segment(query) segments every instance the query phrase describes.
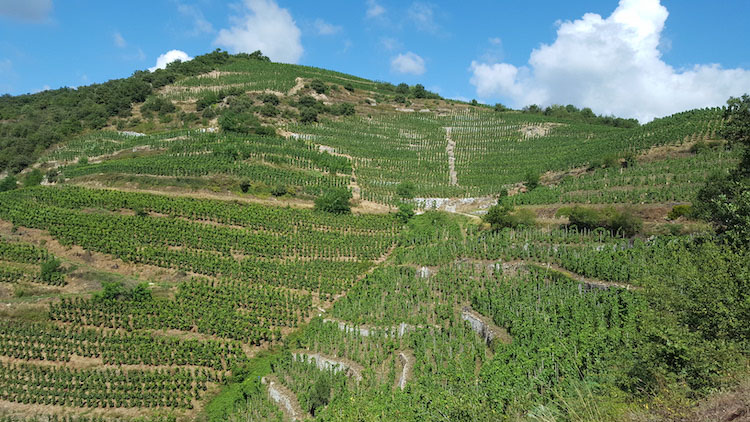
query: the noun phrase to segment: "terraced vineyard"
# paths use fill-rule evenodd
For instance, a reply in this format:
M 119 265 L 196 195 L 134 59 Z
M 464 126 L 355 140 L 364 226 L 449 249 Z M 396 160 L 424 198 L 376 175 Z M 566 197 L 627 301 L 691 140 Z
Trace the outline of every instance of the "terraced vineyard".
M 330 71 L 214 52 L 208 61 L 136 76 L 152 90 L 123 114 L 47 149 L 30 169 L 0 183 L 0 422 L 143 422 L 280 420 L 541 420 L 546 421 L 691 420 L 689 405 L 723 388 L 732 388 L 748 369 L 748 249 L 742 242 L 742 182 L 716 179 L 714 200 L 700 203 L 697 195 L 714 173 L 741 178 L 749 156 L 725 134 L 734 121 L 721 109 L 692 110 L 629 128 L 615 127 L 613 118 L 564 118 L 444 100 L 418 86 L 391 85 Z M 704 223 L 706 203 L 721 204 L 722 222 Z M 737 203 L 726 205 L 722 198 L 736 194 Z
M 10 238 L 30 228 L 49 234 L 62 251 L 77 246 L 114 262 L 139 268 L 161 268 L 160 274 L 173 274 L 177 281 L 162 283 L 155 291 L 144 283 L 134 286 L 104 281 L 103 293 L 63 297 L 45 306 L 48 321 L 34 322 L 4 320 L 0 326 L 0 358 L 3 401 L 21 406 L 41 405 L 73 408 L 112 409 L 115 414 L 132 416 L 148 408 L 181 409 L 188 412 L 197 407 L 208 390 L 223 382 L 232 370 L 248 363 L 255 347 L 278 343 L 285 334 L 309 319 L 313 311 L 350 287 L 375 261 L 388 252 L 395 240 L 396 221 L 389 215 L 337 216 L 314 211 L 247 204 L 63 186 L 19 190 L 3 193 L 0 219 L 23 229 L 7 233 Z M 33 244 L 2 240 L 0 254 L 3 260 L 39 264 L 51 258 L 49 253 Z M 87 261 L 65 252 L 74 265 L 85 265 Z M 79 386 L 73 390 L 61 389 L 69 381 Z M 104 389 L 103 380 L 115 380 Z M 3 264 L 3 270 L 9 273 L 11 266 Z

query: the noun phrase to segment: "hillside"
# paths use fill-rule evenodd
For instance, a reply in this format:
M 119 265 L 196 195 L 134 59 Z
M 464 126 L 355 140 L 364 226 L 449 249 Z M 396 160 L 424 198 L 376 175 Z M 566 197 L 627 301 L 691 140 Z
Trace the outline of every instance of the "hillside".
M 739 382 L 748 373 L 748 252 L 740 225 L 743 201 L 720 209 L 734 217 L 719 219 L 704 187 L 709 179 L 726 196 L 742 198 L 748 155 L 733 133 L 738 120 L 721 109 L 690 110 L 644 124 L 590 113 L 571 106 L 514 110 L 443 99 L 419 86 L 395 85 L 316 68 L 269 62 L 261 53 L 233 56 L 217 51 L 188 62 L 96 86 L 0 99 L 1 165 L 11 174 L 0 183 L 0 421 L 447 420 L 536 420 L 555 421 L 740 420 L 748 414 L 747 385 Z M 351 212 L 330 213 L 321 205 L 341 192 L 351 192 Z

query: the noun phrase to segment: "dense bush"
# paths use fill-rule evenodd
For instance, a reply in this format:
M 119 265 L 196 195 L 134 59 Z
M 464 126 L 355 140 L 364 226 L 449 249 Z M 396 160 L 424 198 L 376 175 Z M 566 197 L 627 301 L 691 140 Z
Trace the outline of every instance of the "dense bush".
M 626 236 L 633 236 L 639 232 L 642 228 L 643 223 L 641 219 L 634 215 L 629 211 L 620 211 L 612 207 L 607 207 L 601 210 L 579 206 L 575 206 L 571 208 L 561 208 L 556 215 L 561 216 L 567 216 L 569 219 L 569 225 L 582 229 L 593 230 L 599 228 L 604 228 L 616 234 L 620 234 Z
M 315 201 L 315 209 L 321 211 L 337 214 L 346 214 L 351 212 L 351 208 L 349 202 L 352 197 L 352 194 L 350 190 L 346 188 L 333 188 L 326 191 L 319 197 Z
M 493 230 L 500 230 L 506 228 L 533 227 L 535 224 L 535 214 L 530 209 L 524 209 L 514 210 L 511 206 L 498 204 L 490 208 L 484 217 L 483 220 L 490 225 Z
M 670 211 L 666 217 L 670 220 L 675 220 L 681 217 L 690 217 L 692 214 L 692 205 L 682 204 L 680 205 L 675 205 Z

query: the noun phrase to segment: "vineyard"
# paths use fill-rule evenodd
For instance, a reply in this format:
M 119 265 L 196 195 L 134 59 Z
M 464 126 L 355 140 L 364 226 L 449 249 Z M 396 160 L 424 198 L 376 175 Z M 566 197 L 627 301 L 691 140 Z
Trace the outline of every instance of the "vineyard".
M 138 284 L 102 281 L 103 291 L 90 295 L 64 296 L 46 305 L 45 321 L 3 320 L 0 326 L 0 401 L 26 406 L 41 405 L 76 409 L 113 410 L 115 416 L 141 414 L 147 409 L 193 412 L 208 392 L 227 380 L 235 369 L 248 364 L 253 349 L 279 343 L 285 335 L 310 319 L 314 310 L 347 289 L 394 245 L 399 225 L 391 215 L 334 215 L 306 209 L 279 208 L 253 204 L 63 186 L 39 187 L 2 193 L 0 219 L 18 227 L 44 231 L 64 250 L 76 246 L 123 264 L 159 268 L 176 276 L 176 281 Z M 40 245 L 0 239 L 3 283 L 40 282 L 39 267 L 56 258 Z M 75 286 L 80 282 L 77 273 L 66 276 Z M 66 253 L 67 259 L 78 259 Z
M 721 109 L 695 110 L 660 119 L 638 128 L 624 129 L 598 125 L 557 121 L 544 116 L 509 112 L 499 113 L 487 110 L 462 109 L 446 113 L 424 112 L 355 119 L 312 126 L 299 124 L 289 129 L 314 142 L 330 146 L 353 157 L 363 198 L 377 202 L 392 202 L 396 200 L 396 187 L 400 182 L 411 181 L 415 183 L 417 197 L 471 197 L 495 195 L 502 190 L 524 180 L 529 172 L 541 173 L 591 165 L 610 157 L 623 157 L 661 145 L 674 145 L 714 138 L 721 125 Z M 719 162 L 723 168 L 730 168 L 737 156 L 730 154 L 676 165 L 691 168 L 692 175 L 680 175 L 681 186 L 671 188 L 675 193 L 666 193 L 667 197 L 684 196 L 696 189 L 682 185 L 701 179 L 702 174 L 693 164 L 709 166 L 705 161 Z M 677 169 L 669 163 L 659 163 L 626 177 L 635 179 L 646 174 L 669 179 Z M 449 177 L 446 132 L 448 127 L 455 145 L 455 166 L 458 186 L 451 185 Z M 602 175 L 596 174 L 590 177 L 599 181 Z
M 733 123 L 720 108 L 687 111 L 642 124 L 600 116 L 588 119 L 445 100 L 418 87 L 376 82 L 336 72 L 257 59 L 223 59 L 218 51 L 209 69 L 172 74 L 129 112 L 36 152 L 34 166 L 0 183 L 0 422 L 184 422 L 320 420 L 608 421 L 692 420 L 684 409 L 727 387 L 747 372 L 749 255 L 733 230 L 748 202 L 722 203 L 729 195 L 747 199 L 741 183 L 712 177 L 746 177 L 747 153 L 724 134 Z M 593 217 L 635 215 L 651 226 L 634 231 L 571 217 L 579 207 Z M 257 120 L 261 131 L 240 131 L 219 123 L 231 113 L 241 122 Z M 489 218 L 499 209 L 512 218 L 528 211 L 531 221 L 501 225 Z M 708 179 L 716 181 L 713 201 L 701 200 Z M 332 113 L 345 100 L 349 113 Z M 172 125 L 155 126 L 153 114 Z M 140 75 L 150 81 L 163 73 Z

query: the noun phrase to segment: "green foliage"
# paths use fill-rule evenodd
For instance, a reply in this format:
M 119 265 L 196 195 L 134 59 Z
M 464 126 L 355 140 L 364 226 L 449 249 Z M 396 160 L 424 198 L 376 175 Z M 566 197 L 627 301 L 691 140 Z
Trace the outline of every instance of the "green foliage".
M 315 199 L 315 210 L 338 214 L 347 214 L 351 212 L 351 208 L 349 202 L 352 197 L 351 191 L 347 188 L 333 188 L 325 191 L 322 195 Z
M 260 111 L 261 115 L 265 116 L 266 117 L 274 117 L 278 115 L 279 115 L 279 111 L 274 105 L 270 104 L 265 104 L 261 107 Z
M 528 170 L 526 174 L 524 181 L 526 187 L 529 192 L 535 189 L 539 186 L 540 177 L 539 173 L 532 170 Z
M 746 248 L 750 241 L 750 98 L 747 94 L 738 99 L 733 97 L 728 100 L 724 115 L 726 123 L 721 133 L 731 144 L 739 144 L 744 147 L 743 158 L 738 167 L 728 175 L 717 173 L 711 176 L 698 194 L 694 204 L 695 214 L 713 223 L 717 230 L 730 242 L 739 247 Z
M 15 189 L 19 186 L 18 185 L 16 177 L 12 175 L 9 175 L 1 180 L 0 183 L 0 192 L 3 192 Z
M 611 116 L 596 116 L 589 107 L 579 109 L 573 105 L 561 106 L 563 105 L 552 105 L 543 109 L 537 105 L 525 106 L 522 112 L 532 114 L 542 114 L 546 116 L 554 117 L 568 120 L 616 127 L 619 128 L 635 128 L 641 125 L 636 119 L 632 118 L 628 119 Z
M 141 110 L 144 111 L 156 112 L 162 115 L 175 112 L 177 110 L 175 105 L 169 100 L 159 97 L 151 97 L 141 106 Z
M 24 178 L 23 186 L 26 187 L 36 186 L 40 185 L 44 177 L 40 169 L 35 169 L 28 173 Z
M 409 181 L 403 181 L 397 185 L 396 189 L 396 193 L 400 198 L 405 199 L 412 199 L 415 195 L 416 187 L 413 182 Z
M 579 206 L 575 206 L 572 208 L 559 210 L 558 215 L 569 217 L 569 225 L 574 226 L 580 229 L 593 230 L 599 228 L 603 228 L 610 231 L 614 234 L 618 234 L 629 237 L 639 233 L 642 228 L 643 223 L 641 219 L 634 215 L 628 210 L 619 211 L 613 207 L 607 207 L 601 210 Z
M 675 220 L 681 218 L 679 217 L 683 217 L 690 218 L 693 214 L 692 206 L 687 204 L 683 204 L 679 205 L 675 205 L 670 211 L 666 217 L 670 220 Z
M 230 109 L 226 111 L 219 117 L 218 121 L 219 125 L 223 131 L 244 134 L 253 134 L 271 136 L 275 135 L 275 131 L 273 127 L 261 125 L 259 119 L 253 114 L 249 112 L 237 112 Z
M 286 185 L 282 184 L 277 184 L 272 188 L 271 193 L 274 196 L 279 197 L 284 195 L 288 193 L 288 188 Z
M 482 219 L 491 226 L 492 230 L 500 230 L 506 228 L 510 228 L 531 227 L 535 226 L 535 215 L 533 211 L 528 209 L 521 209 L 515 210 L 507 205 L 499 204 L 489 208 L 488 212 Z
M 402 203 L 398 205 L 398 210 L 396 213 L 396 218 L 400 221 L 405 224 L 415 215 L 414 208 L 411 204 L 406 203 Z
M 269 93 L 265 93 L 260 96 L 260 100 L 265 104 L 269 104 L 274 106 L 278 106 L 280 104 L 280 100 L 278 96 L 274 94 Z
M 354 105 L 350 103 L 339 103 L 331 107 L 331 113 L 335 115 L 346 116 L 350 116 L 354 115 L 356 111 Z
M 305 107 L 301 109 L 299 121 L 304 124 L 309 124 L 318 121 L 318 113 L 316 109 L 312 107 Z
M 312 393 L 308 401 L 309 407 L 308 411 L 314 416 L 317 414 L 317 410 L 327 405 L 330 399 L 331 389 L 330 381 L 328 376 L 324 374 L 318 378 L 314 385 Z
M 41 264 L 40 276 L 43 282 L 50 284 L 57 279 L 61 277 L 62 270 L 60 266 L 61 264 L 59 260 L 55 259 L 51 259 Z
M 328 87 L 324 82 L 319 79 L 313 79 L 310 83 L 310 87 L 318 94 L 324 94 L 328 91 Z
M 496 103 L 493 108 L 494 111 L 497 112 L 502 112 L 511 110 L 511 109 L 500 103 Z

